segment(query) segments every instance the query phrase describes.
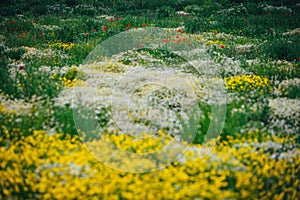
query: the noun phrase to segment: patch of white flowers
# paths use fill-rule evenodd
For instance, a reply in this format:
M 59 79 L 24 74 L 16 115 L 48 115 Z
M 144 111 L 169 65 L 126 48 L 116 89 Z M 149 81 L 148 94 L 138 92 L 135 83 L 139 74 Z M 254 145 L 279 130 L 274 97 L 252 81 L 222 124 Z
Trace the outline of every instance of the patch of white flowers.
M 299 132 L 300 122 L 300 100 L 298 99 L 278 98 L 274 99 L 269 99 L 269 104 L 271 111 L 269 118 L 271 126 L 271 128 L 279 128 L 285 131 L 285 133 L 294 134 L 298 132 Z
M 258 7 L 265 11 L 266 12 L 274 12 L 279 11 L 281 12 L 286 11 L 284 12 L 292 13 L 292 9 L 288 8 L 285 6 L 273 6 L 268 4 L 264 2 L 263 2 L 261 3 L 260 3 Z

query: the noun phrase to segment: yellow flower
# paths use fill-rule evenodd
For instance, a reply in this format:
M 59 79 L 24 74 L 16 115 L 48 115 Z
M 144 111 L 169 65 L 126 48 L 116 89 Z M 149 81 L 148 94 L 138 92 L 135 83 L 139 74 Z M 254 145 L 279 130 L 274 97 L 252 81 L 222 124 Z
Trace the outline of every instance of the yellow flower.
M 268 78 L 255 75 L 244 75 L 240 76 L 236 76 L 225 78 L 224 80 L 226 84 L 226 89 L 233 92 L 248 92 L 254 90 L 260 91 L 262 92 L 264 88 L 267 88 L 270 84 L 270 80 L 269 82 Z

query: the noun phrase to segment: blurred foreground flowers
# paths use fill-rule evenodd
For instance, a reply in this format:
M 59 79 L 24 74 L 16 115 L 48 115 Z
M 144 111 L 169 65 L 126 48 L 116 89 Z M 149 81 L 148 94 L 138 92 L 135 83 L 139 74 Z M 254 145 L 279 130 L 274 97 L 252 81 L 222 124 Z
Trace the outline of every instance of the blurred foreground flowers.
M 201 149 L 201 145 L 193 145 L 182 158 L 163 169 L 141 174 L 121 172 L 106 167 L 87 152 L 77 136 L 68 136 L 62 141 L 60 133 L 50 136 L 44 131 L 37 130 L 30 136 L 10 140 L 6 137 L 0 136 L 0 174 L 1 178 L 0 185 L 1 190 L 0 198 L 16 198 L 69 199 L 84 199 L 88 198 L 103 199 L 194 199 L 200 197 L 204 199 L 257 199 L 298 199 L 299 195 L 300 158 L 300 152 L 294 137 L 288 136 L 271 136 L 264 132 L 257 131 L 249 132 L 243 137 L 236 139 L 228 137 L 226 141 L 220 142 L 208 158 L 200 159 L 196 153 Z M 114 144 L 122 144 L 127 150 L 131 143 L 133 147 L 141 146 L 155 148 L 152 140 L 146 140 L 145 144 L 136 145 L 130 136 L 121 135 L 108 137 Z M 5 130 L 4 135 L 12 134 Z M 101 151 L 101 145 L 97 146 Z

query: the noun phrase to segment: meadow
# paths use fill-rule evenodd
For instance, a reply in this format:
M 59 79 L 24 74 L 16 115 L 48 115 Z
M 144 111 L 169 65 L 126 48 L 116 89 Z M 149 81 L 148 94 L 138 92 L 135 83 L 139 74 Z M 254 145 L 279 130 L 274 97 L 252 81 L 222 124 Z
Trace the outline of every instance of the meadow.
M 215 1 L 211 0 L 127 1 L 123 0 L 113 1 L 82 0 L 38 1 L 1 1 L 0 47 L 0 199 L 7 199 L 300 199 L 300 20 L 300 4 L 293 0 L 281 1 Z

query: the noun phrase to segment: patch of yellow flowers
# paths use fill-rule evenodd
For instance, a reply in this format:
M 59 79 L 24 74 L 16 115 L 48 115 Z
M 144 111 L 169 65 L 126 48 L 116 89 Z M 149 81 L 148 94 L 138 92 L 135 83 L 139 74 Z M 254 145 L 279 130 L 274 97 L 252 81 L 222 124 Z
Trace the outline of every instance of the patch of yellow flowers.
M 145 134 L 143 136 L 135 137 L 137 136 L 132 136 L 125 134 L 115 135 L 117 134 L 108 134 L 106 135 L 110 141 L 120 149 L 121 149 L 125 151 L 137 153 L 150 153 L 158 151 L 168 144 L 172 139 L 170 135 L 166 133 L 165 132 L 164 130 L 160 130 L 158 131 L 159 137 L 149 137 L 149 135 Z
M 50 44 L 48 45 L 52 48 L 54 48 L 64 50 L 70 51 L 75 45 L 76 44 L 72 42 L 68 43 L 59 42 Z
M 69 87 L 80 86 L 88 86 L 88 83 L 82 80 L 75 78 L 71 80 L 68 79 L 64 77 L 63 80 L 62 78 L 65 87 Z
M 187 162 L 175 162 L 163 169 L 145 173 L 129 173 L 117 171 L 107 167 L 94 158 L 84 147 L 78 137 L 67 137 L 62 140 L 60 133 L 50 136 L 44 131 L 37 130 L 30 136 L 9 140 L 1 135 L 0 140 L 0 199 L 15 198 L 30 199 L 34 198 L 47 199 L 194 199 L 198 198 L 203 199 L 298 199 L 300 195 L 299 179 L 300 169 L 300 150 L 295 148 L 295 153 L 290 156 L 275 159 L 271 157 L 271 153 L 265 152 L 266 149 L 244 144 L 251 144 L 251 142 L 261 143 L 265 141 L 283 142 L 289 145 L 296 145 L 295 138 L 274 136 L 268 138 L 267 133 L 249 132 L 247 137 L 242 137 L 237 139 L 231 138 L 218 144 L 209 157 L 202 159 L 189 157 L 192 152 L 186 152 Z M 130 137 L 120 135 L 110 137 L 116 143 L 126 143 L 126 147 L 130 146 Z M 261 141 L 257 141 L 257 134 L 264 134 Z M 98 150 L 101 151 L 101 145 L 97 145 Z M 7 131 L 3 134 L 12 134 Z M 200 145 L 195 145 L 200 149 Z M 131 160 L 127 162 L 135 162 Z
M 251 75 L 245 75 L 229 77 L 224 79 L 226 84 L 226 89 L 232 92 L 248 92 L 254 90 L 262 91 L 270 85 L 270 82 L 268 78 L 250 74 Z
M 206 42 L 207 47 L 208 46 L 215 45 L 222 44 L 222 42 L 218 40 L 215 40 L 213 41 L 210 40 Z

